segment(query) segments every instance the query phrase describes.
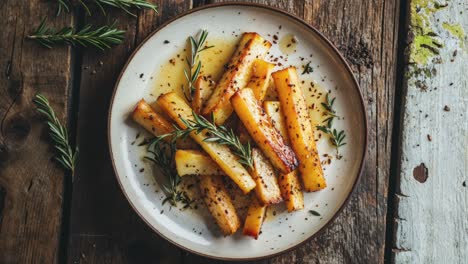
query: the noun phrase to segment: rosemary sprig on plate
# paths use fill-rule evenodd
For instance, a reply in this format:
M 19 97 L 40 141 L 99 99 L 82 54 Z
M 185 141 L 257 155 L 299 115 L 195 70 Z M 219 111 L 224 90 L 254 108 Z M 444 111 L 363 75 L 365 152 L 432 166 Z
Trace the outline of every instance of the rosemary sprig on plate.
M 177 206 L 178 202 L 182 202 L 184 205 L 184 209 L 189 207 L 193 202 L 187 195 L 184 191 L 179 190 L 178 186 L 180 183 L 181 179 L 177 172 L 174 162 L 175 149 L 175 141 L 171 143 L 167 143 L 162 140 L 162 138 L 157 138 L 148 145 L 148 152 L 153 156 L 145 156 L 144 158 L 156 164 L 161 171 L 167 178 L 167 183 L 161 184 L 162 190 L 166 193 L 166 197 L 163 201 L 164 205 L 167 201 L 173 206 Z
M 339 131 L 333 128 L 326 126 L 317 126 L 317 129 L 329 135 L 331 143 L 336 147 L 337 150 L 337 152 L 339 147 L 346 145 L 346 141 L 345 143 L 344 140 L 346 136 L 344 132 L 344 130 Z
M 38 41 L 39 43 L 48 48 L 52 48 L 53 45 L 60 44 L 66 44 L 75 46 L 79 45 L 85 47 L 92 46 L 102 50 L 109 49 L 112 45 L 116 45 L 122 43 L 125 31 L 117 29 L 114 24 L 108 26 L 104 26 L 93 30 L 90 24 L 80 30 L 76 30 L 71 27 L 65 27 L 59 30 L 46 26 L 46 19 L 44 18 L 39 26 L 34 33 L 28 36 L 28 38 Z
M 182 139 L 188 137 L 190 133 L 194 132 L 197 133 L 207 132 L 205 142 L 215 142 L 223 145 L 227 145 L 239 159 L 239 162 L 248 168 L 252 168 L 253 164 L 252 149 L 250 143 L 242 144 L 238 136 L 234 133 L 233 129 L 228 128 L 224 126 L 215 124 L 214 116 L 212 114 L 212 123 L 204 117 L 193 112 L 194 120 L 186 120 L 181 117 L 181 120 L 187 128 L 185 129 L 181 129 L 175 126 L 175 131 L 169 134 L 162 135 L 155 138 L 154 141 L 160 141 L 167 137 L 172 137 L 172 142 L 180 138 Z
M 204 140 L 207 142 L 215 142 L 223 145 L 227 145 L 233 152 L 233 153 L 239 157 L 239 162 L 248 168 L 252 168 L 253 166 L 252 149 L 249 141 L 247 144 L 242 144 L 239 137 L 234 133 L 233 129 L 227 127 L 222 125 L 215 125 L 214 115 L 212 115 L 212 122 L 209 121 L 204 117 L 193 112 L 194 120 L 189 121 L 182 119 L 182 122 L 186 125 L 188 130 L 196 131 L 196 133 L 200 133 L 205 130 L 208 132 L 208 138 Z
M 327 93 L 325 98 L 326 100 L 326 102 L 322 102 L 321 104 L 323 108 L 324 108 L 326 112 L 325 113 L 328 117 L 322 122 L 327 123 L 327 126 L 330 127 L 332 126 L 334 119 L 335 118 L 339 118 L 339 117 L 333 107 L 336 97 L 330 99 L 329 94 L 331 93 Z
M 49 129 L 49 133 L 52 140 L 55 148 L 57 152 L 55 158 L 65 169 L 70 170 L 73 176 L 75 169 L 76 162 L 78 154 L 78 147 L 74 148 L 70 145 L 69 136 L 66 128 L 61 124 L 49 102 L 47 98 L 41 94 L 37 94 L 33 101 L 37 107 L 37 111 L 44 115 L 47 119 L 47 124 Z
M 143 9 L 150 9 L 157 13 L 157 6 L 144 0 L 90 0 L 87 2 L 92 2 L 98 6 L 104 15 L 106 14 L 104 7 L 108 6 L 120 9 L 130 15 L 136 17 L 136 14 L 131 11 L 130 8 Z M 58 16 L 63 10 L 69 13 L 70 7 L 70 0 L 57 0 L 58 5 L 57 12 Z M 87 4 L 82 0 L 77 0 L 85 10 L 88 15 L 91 15 L 91 12 Z
M 194 84 L 198 77 L 202 66 L 201 61 L 198 61 L 199 53 L 215 46 L 204 46 L 204 44 L 208 35 L 208 31 L 202 30 L 198 39 L 198 40 L 191 36 L 188 38 L 190 45 L 190 53 L 191 51 L 190 58 L 186 57 L 187 68 L 183 71 L 188 83 L 187 87 L 182 86 L 182 90 L 187 100 L 191 103 L 192 99 L 194 90 Z
M 335 146 L 337 154 L 337 158 L 340 159 L 341 157 L 339 154 L 339 148 L 347 144 L 344 140 L 346 136 L 344 130 L 339 131 L 334 128 L 332 128 L 333 124 L 334 118 L 339 118 L 336 111 L 333 107 L 336 97 L 330 99 L 329 92 L 326 95 L 326 102 L 321 103 L 322 107 L 325 109 L 325 113 L 328 117 L 322 121 L 326 125 L 320 125 L 316 126 L 317 129 L 327 134 L 328 135 L 333 146 Z

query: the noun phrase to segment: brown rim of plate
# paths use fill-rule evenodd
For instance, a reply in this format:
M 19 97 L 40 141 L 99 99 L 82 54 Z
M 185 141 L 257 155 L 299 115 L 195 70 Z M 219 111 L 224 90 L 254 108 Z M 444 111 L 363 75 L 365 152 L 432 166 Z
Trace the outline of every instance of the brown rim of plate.
M 225 3 L 218 3 L 205 5 L 197 8 L 192 9 L 175 16 L 164 23 L 143 40 L 133 52 L 125 64 L 117 80 L 111 99 L 111 103 L 109 108 L 108 121 L 108 141 L 112 164 L 118 183 L 130 205 L 140 218 L 154 231 L 161 237 L 178 247 L 191 253 L 204 257 L 218 260 L 233 261 L 252 261 L 270 258 L 289 252 L 303 245 L 311 239 L 316 237 L 329 227 L 346 206 L 355 190 L 357 185 L 360 180 L 363 170 L 368 148 L 368 121 L 363 97 L 359 87 L 360 87 L 349 65 L 343 56 L 333 44 L 322 33 L 302 19 L 297 17 L 292 14 L 278 8 L 256 3 L 236 2 L 229 2 Z M 365 139 L 365 144 L 358 175 L 349 194 L 339 209 L 325 225 L 312 235 L 296 245 L 288 248 L 276 253 L 254 258 L 229 258 L 213 256 L 194 251 L 175 242 L 163 235 L 144 218 L 135 207 L 127 195 L 122 185 L 116 169 L 110 138 L 110 126 L 113 104 L 117 88 L 125 71 L 135 55 L 146 42 L 163 28 L 178 19 L 196 12 L 206 9 L 220 7 L 225 6 L 240 6 L 266 9 L 286 16 L 300 23 L 321 38 L 338 57 L 345 66 L 346 69 L 351 76 L 360 98 L 361 104 L 361 109 L 364 115 Z

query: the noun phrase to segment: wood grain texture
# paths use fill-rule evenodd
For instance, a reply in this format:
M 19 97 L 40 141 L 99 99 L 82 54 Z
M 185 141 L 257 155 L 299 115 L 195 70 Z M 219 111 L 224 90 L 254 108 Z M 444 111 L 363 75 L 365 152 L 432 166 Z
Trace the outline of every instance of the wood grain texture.
M 54 4 L 36 0 L 27 1 L 5 0 L 0 3 L 1 28 L 0 33 L 0 193 L 0 263 L 57 263 L 59 254 L 60 229 L 62 218 L 63 188 L 65 173 L 52 159 L 53 151 L 49 144 L 50 140 L 42 117 L 38 115 L 32 102 L 34 95 L 39 92 L 48 97 L 59 118 L 66 124 L 67 101 L 70 79 L 71 48 L 59 47 L 53 50 L 49 50 L 30 40 L 24 39 L 28 34 L 34 31 L 44 16 L 54 17 Z M 64 16 L 47 22 L 54 27 L 71 26 L 72 16 Z
M 53 8 L 43 1 L 17 1 L 5 0 L 0 6 L 5 30 L 1 32 L 0 66 L 6 73 L 0 76 L 0 114 L 2 118 L 0 144 L 0 263 L 56 262 L 63 186 L 63 173 L 49 160 L 50 150 L 45 142 L 47 138 L 42 126 L 35 120 L 30 101 L 35 91 L 39 90 L 49 97 L 60 114 L 65 112 L 70 80 L 70 50 L 65 47 L 48 51 L 26 41 L 22 37 L 30 26 L 39 21 L 43 10 L 51 10 L 47 14 L 56 25 L 71 24 L 71 16 L 54 17 Z M 255 1 L 278 7 L 305 19 L 320 30 L 336 44 L 349 61 L 359 81 L 366 101 L 370 127 L 368 161 L 360 184 L 350 203 L 331 227 L 315 239 L 287 254 L 257 263 L 383 263 L 386 206 L 390 158 L 390 150 L 395 77 L 396 37 L 399 0 L 364 1 L 360 0 L 342 1 L 335 0 L 269 1 Z M 111 166 L 106 136 L 108 107 L 116 79 L 131 52 L 149 33 L 166 20 L 192 7 L 204 5 L 212 1 L 158 0 L 160 16 L 145 10 L 139 11 L 136 19 L 114 9 L 107 16 L 118 20 L 118 26 L 127 30 L 125 43 L 107 52 L 86 50 L 80 60 L 75 77 L 80 85 L 79 97 L 73 99 L 78 103 L 78 140 L 81 150 L 73 191 L 70 236 L 68 250 L 68 263 L 218 263 L 177 249 L 155 234 L 133 211 L 118 186 Z M 109 19 L 101 15 L 86 17 L 84 23 L 103 24 Z M 38 53 L 48 60 L 36 59 Z
M 79 102 L 78 128 L 78 140 L 80 147 L 80 162 L 77 169 L 74 186 L 71 219 L 71 225 L 68 263 L 88 262 L 93 263 L 178 263 L 180 256 L 180 250 L 167 242 L 153 232 L 138 216 L 133 210 L 123 194 L 116 180 L 112 166 L 108 149 L 107 132 L 108 111 L 111 97 L 117 78 L 129 56 L 138 44 L 156 27 L 162 22 L 190 7 L 185 1 L 166 1 L 152 1 L 158 3 L 159 16 L 150 11 L 138 11 L 138 18 L 134 18 L 114 9 L 109 12 L 108 17 L 117 19 L 119 27 L 127 30 L 124 43 L 104 53 L 98 51 L 86 50 L 81 68 L 81 80 Z M 102 24 L 106 22 L 107 17 L 86 17 L 86 23 Z
M 269 260 L 254 263 L 384 263 L 387 198 L 389 176 L 394 94 L 395 88 L 399 0 L 358 1 L 360 0 L 342 1 L 335 0 L 329 1 L 299 1 L 254 1 L 283 9 L 304 19 L 323 33 L 339 48 L 350 64 L 359 83 L 366 103 L 369 122 L 369 146 L 366 165 L 359 185 L 349 204 L 342 213 L 328 229 L 317 237 L 291 252 Z M 185 263 L 219 263 L 190 255 L 183 258 Z
M 400 155 L 399 182 L 397 189 L 393 259 L 395 263 L 466 263 L 468 256 L 468 190 L 466 186 L 468 167 L 468 124 L 467 119 L 468 77 L 468 42 L 464 32 L 468 32 L 468 2 L 461 0 L 450 1 L 446 7 L 435 5 L 435 1 L 419 1 L 411 0 L 410 5 L 410 19 L 408 57 L 409 64 L 406 69 L 404 85 Z

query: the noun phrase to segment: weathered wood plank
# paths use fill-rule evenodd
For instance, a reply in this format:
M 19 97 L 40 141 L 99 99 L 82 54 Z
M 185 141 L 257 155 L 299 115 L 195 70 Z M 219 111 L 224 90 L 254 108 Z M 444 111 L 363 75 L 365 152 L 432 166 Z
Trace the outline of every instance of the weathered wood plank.
M 410 0 L 410 21 L 408 55 L 408 64 L 405 72 L 401 137 L 399 179 L 396 197 L 395 235 L 393 253 L 393 260 L 397 263 L 466 263 L 468 256 L 468 190 L 466 186 L 468 167 L 468 124 L 467 120 L 468 106 L 467 102 L 468 94 L 468 43 L 465 33 L 468 29 L 468 3 L 464 0 L 449 1 L 446 6 L 435 1 Z
M 325 34 L 341 51 L 350 63 L 359 82 L 366 102 L 369 121 L 369 147 L 366 166 L 359 185 L 349 204 L 331 227 L 318 237 L 291 252 L 260 263 L 380 263 L 384 262 L 385 229 L 390 159 L 395 81 L 399 8 L 399 0 L 357 1 L 317 1 L 307 0 L 305 1 L 252 1 L 278 7 L 303 18 Z M 185 263 L 218 263 L 190 255 L 183 258 Z
M 42 119 L 36 112 L 32 100 L 34 95 L 39 92 L 47 96 L 55 109 L 59 118 L 66 123 L 68 89 L 71 83 L 70 77 L 71 49 L 67 47 L 59 47 L 49 50 L 30 40 L 26 40 L 25 36 L 34 31 L 44 16 L 55 17 L 54 3 L 36 0 L 26 1 L 7 0 L 0 3 L 0 28 L 0 66 L 1 70 L 0 81 L 0 240 L 0 263 L 58 263 L 64 183 L 65 172 L 51 160 L 53 151 L 49 144 L 50 140 Z M 69 14 L 47 21 L 51 25 L 57 27 L 72 25 L 72 18 Z
M 80 146 L 80 162 L 77 169 L 73 192 L 73 201 L 71 217 L 72 221 L 70 236 L 69 254 L 68 263 L 84 262 L 99 263 L 177 263 L 180 257 L 180 250 L 166 242 L 152 231 L 135 213 L 124 196 L 116 180 L 111 164 L 106 134 L 108 109 L 112 93 L 118 76 L 124 64 L 133 50 L 152 30 L 172 16 L 189 8 L 189 2 L 180 0 L 176 1 L 152 1 L 158 3 L 159 16 L 150 11 L 139 11 L 137 19 L 114 9 L 107 16 L 118 20 L 118 26 L 127 30 L 125 43 L 106 52 L 90 51 L 86 50 L 83 59 L 80 90 L 78 125 L 78 139 Z M 106 17 L 95 16 L 86 19 L 86 23 L 102 24 L 108 21 Z

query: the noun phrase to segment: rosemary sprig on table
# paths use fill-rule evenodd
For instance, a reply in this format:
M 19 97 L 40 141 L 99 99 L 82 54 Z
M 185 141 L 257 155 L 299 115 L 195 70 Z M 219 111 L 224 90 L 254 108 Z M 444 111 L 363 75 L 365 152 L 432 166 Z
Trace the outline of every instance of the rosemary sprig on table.
M 87 2 L 92 2 L 98 6 L 104 15 L 106 15 L 105 11 L 104 6 L 108 6 L 117 8 L 122 10 L 128 14 L 132 16 L 136 17 L 136 14 L 131 11 L 130 8 L 143 9 L 150 9 L 157 13 L 157 6 L 144 0 L 90 0 Z M 64 10 L 69 13 L 70 8 L 70 4 L 69 0 L 57 0 L 58 5 L 57 12 L 57 16 Z M 89 16 L 91 12 L 87 4 L 82 0 L 77 0 L 85 10 Z
M 68 13 L 70 11 L 68 0 L 57 0 L 57 10 L 56 15 L 59 16 L 62 12 L 64 10 Z
M 106 14 L 104 10 L 103 5 L 106 5 L 120 9 L 124 11 L 128 14 L 132 16 L 136 17 L 136 14 L 131 12 L 129 9 L 131 8 L 142 9 L 150 9 L 154 11 L 156 13 L 158 13 L 157 9 L 157 5 L 148 2 L 144 0 L 94 0 L 94 1 L 99 7 L 103 13 L 104 14 Z
M 193 93 L 195 89 L 194 84 L 198 77 L 202 66 L 201 61 L 198 61 L 199 53 L 207 49 L 214 47 L 215 46 L 204 46 L 204 44 L 208 35 L 208 31 L 202 30 L 199 38 L 197 42 L 194 37 L 190 36 L 188 39 L 190 44 L 190 53 L 191 51 L 190 58 L 186 57 L 187 68 L 184 70 L 184 74 L 188 82 L 188 87 L 182 86 L 182 90 L 187 100 L 190 102 L 192 101 Z
M 27 37 L 37 41 L 44 46 L 50 49 L 53 45 L 60 44 L 67 44 L 75 46 L 79 45 L 85 47 L 92 46 L 102 50 L 109 49 L 112 45 L 116 45 L 122 43 L 125 31 L 117 29 L 114 24 L 108 26 L 104 26 L 93 30 L 90 24 L 78 31 L 71 27 L 65 27 L 59 30 L 48 27 L 45 23 L 47 19 L 43 19 L 41 23 L 34 33 Z
M 190 206 L 193 202 L 187 195 L 184 191 L 179 190 L 178 186 L 181 180 L 180 176 L 179 176 L 175 167 L 174 161 L 175 147 L 175 142 L 167 143 L 162 140 L 162 138 L 159 138 L 152 141 L 148 146 L 148 152 L 153 156 L 145 156 L 144 158 L 156 164 L 162 172 L 167 178 L 167 183 L 161 184 L 162 190 L 166 193 L 166 197 L 163 201 L 164 205 L 167 201 L 173 206 L 177 206 L 178 201 L 184 204 L 184 209 Z
M 55 159 L 66 169 L 70 170 L 73 176 L 75 169 L 76 162 L 78 153 L 78 148 L 71 147 L 69 140 L 69 135 L 65 127 L 62 126 L 53 109 L 50 105 L 48 99 L 44 96 L 38 93 L 33 100 L 37 107 L 37 111 L 43 114 L 47 119 L 47 123 L 49 130 L 50 136 L 53 142 L 55 148 L 57 152 Z

